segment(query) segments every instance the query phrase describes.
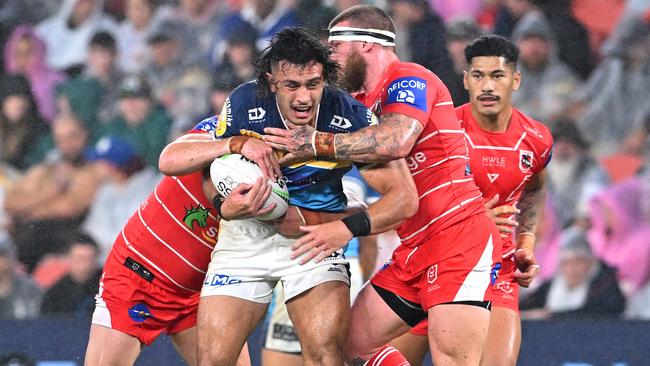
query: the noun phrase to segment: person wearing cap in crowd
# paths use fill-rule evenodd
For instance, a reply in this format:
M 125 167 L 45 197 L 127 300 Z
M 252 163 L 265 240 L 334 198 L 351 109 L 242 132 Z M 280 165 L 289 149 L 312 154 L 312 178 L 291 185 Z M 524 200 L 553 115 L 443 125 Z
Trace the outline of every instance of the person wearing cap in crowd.
M 443 80 L 448 88 L 455 106 L 459 106 L 469 101 L 469 95 L 463 84 L 463 71 L 467 69 L 467 63 L 465 58 L 464 51 L 470 41 L 480 36 L 483 32 L 473 19 L 459 19 L 451 22 L 447 25 L 446 34 L 446 47 L 453 65 L 453 72 L 448 72 Z
M 239 79 L 231 73 L 217 73 L 213 75 L 211 89 L 209 97 L 209 101 L 210 109 L 203 119 L 213 116 L 218 115 L 223 109 L 224 104 L 229 94 L 233 91 L 236 86 L 240 85 L 244 81 Z
M 190 56 L 189 52 L 194 51 L 182 36 L 184 25 L 170 20 L 161 21 L 152 32 L 148 40 L 151 52 L 153 56 L 145 74 L 151 85 L 153 98 L 159 101 L 169 112 L 174 121 L 172 135 L 176 136 L 188 130 L 195 119 L 208 108 L 207 100 L 210 84 L 210 76 L 206 64 Z
M 146 165 L 156 169 L 158 162 L 158 157 L 168 141 L 172 120 L 166 109 L 152 98 L 150 85 L 144 77 L 132 75 L 126 78 L 120 86 L 118 108 L 120 112 L 107 124 L 103 130 L 102 136 L 115 136 L 123 138 L 135 149 Z
M 537 289 L 522 300 L 520 304 L 522 311 L 522 318 L 534 319 L 578 317 L 617 317 L 624 311 L 626 301 L 618 283 L 616 271 L 594 255 L 590 243 L 582 230 L 575 227 L 566 230 L 562 235 L 559 254 L 560 260 L 558 273 L 551 279 L 545 282 Z
M 518 67 L 524 81 L 518 92 L 513 95 L 513 105 L 526 114 L 540 121 L 550 127 L 555 120 L 559 119 L 568 106 L 572 95 L 581 85 L 580 77 L 557 57 L 557 50 L 556 41 L 552 31 L 544 17 L 539 12 L 531 12 L 522 18 L 514 29 L 512 38 L 520 50 L 520 55 Z
M 88 132 L 83 123 L 72 115 L 62 115 L 55 120 L 52 127 L 54 140 L 56 147 L 43 162 L 30 168 L 22 178 L 17 181 L 7 193 L 5 201 L 5 209 L 11 218 L 9 229 L 16 243 L 19 260 L 27 266 L 27 270 L 31 272 L 43 255 L 63 249 L 68 233 L 80 225 L 93 199 L 99 183 L 90 165 L 86 162 L 85 153 L 88 142 Z
M 559 120 L 551 130 L 554 141 L 553 163 L 548 166 L 547 170 L 548 174 L 549 192 L 560 227 L 564 228 L 577 221 L 581 226 L 586 227 L 585 219 L 587 218 L 588 205 L 589 199 L 609 185 L 609 179 L 607 174 L 596 160 L 591 157 L 588 143 L 583 137 L 573 121 L 567 120 Z
M 64 276 L 45 292 L 41 308 L 41 314 L 48 315 L 66 316 L 81 315 L 87 316 L 92 313 L 94 306 L 94 297 L 97 292 L 102 269 L 97 262 L 98 248 L 94 240 L 85 233 L 75 232 L 71 234 L 67 243 L 66 256 L 69 264 L 68 273 Z
M 16 259 L 14 244 L 8 235 L 3 233 L 0 237 L 0 319 L 20 319 L 35 318 L 40 315 L 40 308 L 43 294 L 41 289 L 25 274 L 19 270 L 19 264 Z
M 255 44 L 257 36 L 257 30 L 247 23 L 242 23 L 241 28 L 236 32 L 229 34 L 227 39 L 223 61 L 215 70 L 215 74 L 224 74 L 229 73 L 244 81 L 249 81 L 255 78 L 255 71 L 253 63 L 257 53 L 257 49 Z
M 87 155 L 87 159 L 94 164 L 95 172 L 102 183 L 97 193 L 82 227 L 98 244 L 100 263 L 103 263 L 112 245 L 115 238 L 128 219 L 129 215 L 137 209 L 140 202 L 145 199 L 160 179 L 159 173 L 151 167 L 145 167 L 133 147 L 122 138 L 109 136 L 100 139 Z

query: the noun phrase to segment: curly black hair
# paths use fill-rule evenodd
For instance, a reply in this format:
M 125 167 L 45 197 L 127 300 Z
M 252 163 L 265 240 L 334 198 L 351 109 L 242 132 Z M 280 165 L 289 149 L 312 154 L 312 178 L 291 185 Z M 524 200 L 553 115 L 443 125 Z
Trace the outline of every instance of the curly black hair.
M 295 27 L 290 27 L 282 30 L 275 35 L 272 39 L 270 45 L 259 54 L 255 62 L 257 77 L 258 94 L 263 97 L 270 95 L 271 89 L 266 74 L 272 72 L 271 66 L 281 61 L 300 66 L 304 66 L 314 61 L 323 65 L 323 74 L 325 82 L 329 84 L 333 84 L 337 83 L 339 65 L 331 59 L 331 51 L 328 46 L 320 42 L 316 36 L 303 28 Z
M 473 58 L 478 57 L 487 56 L 504 57 L 507 64 L 511 64 L 516 67 L 519 55 L 519 50 L 516 45 L 506 38 L 499 35 L 492 34 L 488 35 L 484 35 L 473 40 L 469 44 L 464 50 L 465 58 L 468 64 L 471 64 Z

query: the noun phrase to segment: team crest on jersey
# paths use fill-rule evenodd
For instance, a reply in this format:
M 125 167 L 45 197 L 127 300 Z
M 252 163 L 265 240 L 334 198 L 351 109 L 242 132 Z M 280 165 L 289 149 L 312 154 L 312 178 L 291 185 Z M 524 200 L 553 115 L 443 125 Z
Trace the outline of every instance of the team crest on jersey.
M 524 150 L 520 150 L 519 162 L 519 166 L 520 170 L 524 173 L 528 173 L 532 167 L 533 163 L 534 156 L 533 152 Z
M 201 229 L 207 226 L 207 219 L 209 214 L 209 210 L 204 208 L 200 204 L 197 208 L 194 207 L 186 208 L 186 212 L 185 216 L 183 220 L 188 228 L 193 229 L 194 226 L 195 221 Z
M 388 97 L 387 98 L 385 104 L 398 103 L 408 104 L 423 111 L 427 111 L 426 91 L 427 85 L 425 80 L 417 77 L 408 77 L 404 78 L 400 78 L 393 81 L 389 86 L 387 90 Z

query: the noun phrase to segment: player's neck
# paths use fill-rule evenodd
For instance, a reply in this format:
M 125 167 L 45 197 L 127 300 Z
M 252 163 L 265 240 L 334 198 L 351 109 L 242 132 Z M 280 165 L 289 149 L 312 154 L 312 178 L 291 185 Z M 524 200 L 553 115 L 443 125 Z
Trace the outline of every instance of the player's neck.
M 512 113 L 512 108 L 506 108 L 496 115 L 492 116 L 479 114 L 474 108 L 471 108 L 472 115 L 477 122 L 481 129 L 491 132 L 498 133 L 502 133 L 506 131 L 509 125 L 511 119 Z
M 386 71 L 391 64 L 399 60 L 397 56 L 394 52 L 385 51 L 383 52 L 379 52 L 373 60 L 368 62 L 368 66 L 366 72 L 366 78 L 363 87 L 365 92 L 368 93 L 374 91 L 377 86 L 384 81 Z

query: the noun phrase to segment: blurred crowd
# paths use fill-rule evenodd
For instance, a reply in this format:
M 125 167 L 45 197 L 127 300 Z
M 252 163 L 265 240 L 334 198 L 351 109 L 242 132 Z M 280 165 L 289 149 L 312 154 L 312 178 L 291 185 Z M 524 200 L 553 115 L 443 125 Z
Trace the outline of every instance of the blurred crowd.
M 218 113 L 231 89 L 254 78 L 253 59 L 280 28 L 301 25 L 325 37 L 329 20 L 340 11 L 362 1 L 356 0 L 8 0 L 0 2 L 0 275 L 0 318 L 32 318 L 42 315 L 89 316 L 94 306 L 102 263 L 121 227 L 158 182 L 158 157 L 165 145 L 204 117 Z M 532 319 L 566 316 L 650 318 L 650 168 L 650 0 L 378 0 L 373 3 L 389 10 L 397 26 L 397 52 L 402 60 L 420 63 L 438 75 L 449 88 L 456 106 L 469 101 L 463 86 L 464 46 L 483 33 L 497 33 L 511 38 L 520 48 L 521 88 L 513 95 L 514 106 L 550 127 L 555 141 L 553 160 L 548 167 L 549 193 L 543 220 L 538 233 L 536 254 L 542 271 L 533 288 L 522 294 L 522 317 Z

